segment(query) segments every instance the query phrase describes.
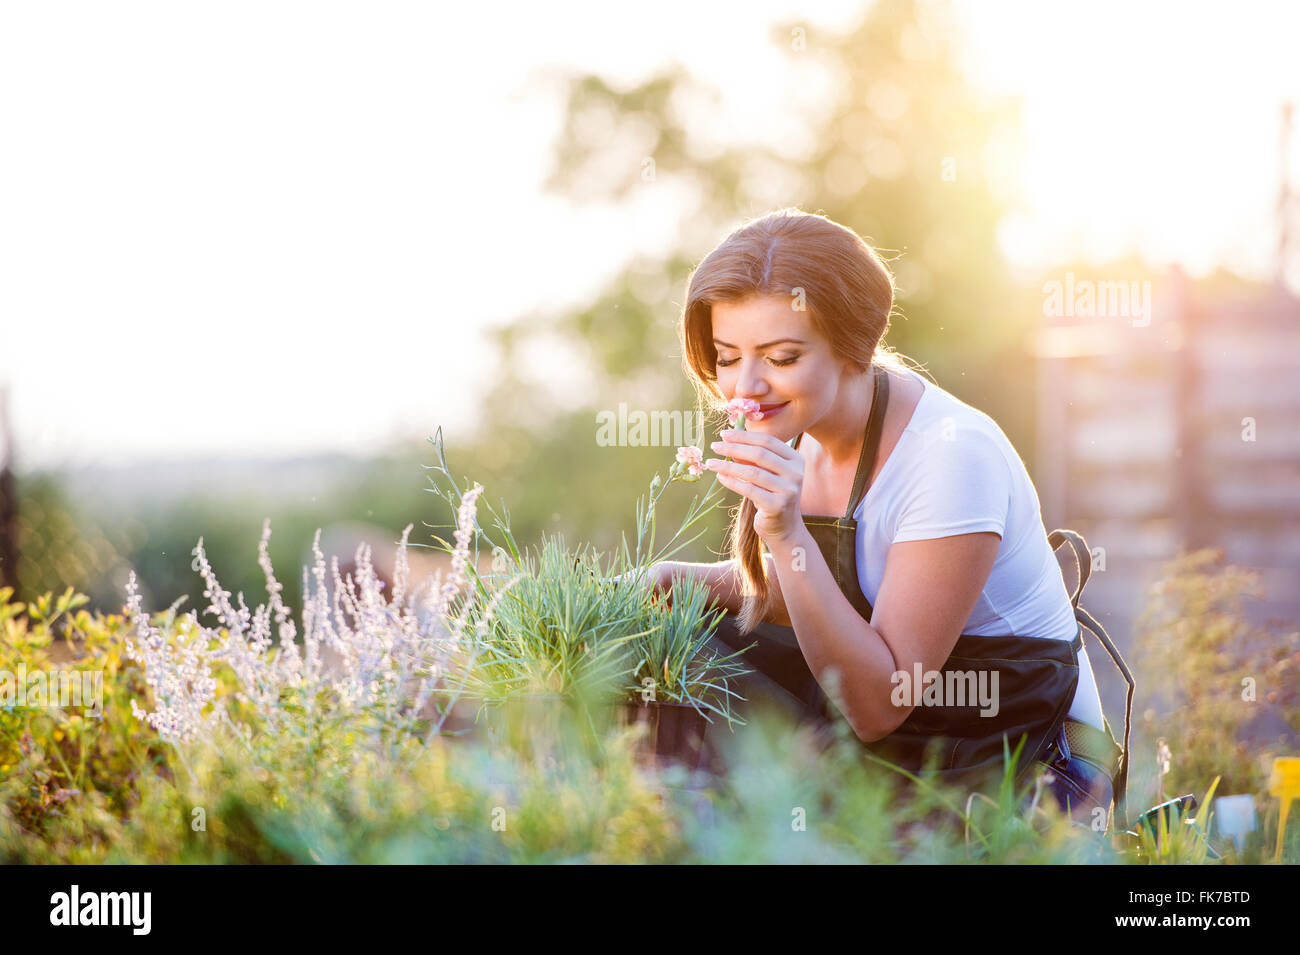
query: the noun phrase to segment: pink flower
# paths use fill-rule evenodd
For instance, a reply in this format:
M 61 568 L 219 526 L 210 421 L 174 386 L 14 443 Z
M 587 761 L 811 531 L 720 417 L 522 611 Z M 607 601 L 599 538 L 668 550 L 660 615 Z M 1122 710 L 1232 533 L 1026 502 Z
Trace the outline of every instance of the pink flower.
M 741 398 L 734 398 L 727 402 L 726 406 L 730 427 L 736 428 L 740 422 L 739 427 L 743 430 L 745 420 L 760 421 L 763 417 L 759 403 L 751 399 Z
M 685 465 L 692 476 L 701 476 L 704 471 L 702 450 L 697 447 L 690 446 L 686 447 L 679 447 L 675 458 L 680 464 Z

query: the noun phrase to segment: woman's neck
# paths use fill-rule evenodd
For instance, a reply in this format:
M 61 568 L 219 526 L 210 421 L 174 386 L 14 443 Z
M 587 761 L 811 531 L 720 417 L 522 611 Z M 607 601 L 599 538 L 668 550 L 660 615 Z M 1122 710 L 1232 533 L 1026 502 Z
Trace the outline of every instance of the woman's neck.
M 884 374 L 882 370 L 873 364 L 867 371 L 846 381 L 844 386 L 847 391 L 836 403 L 836 409 L 807 432 L 818 444 L 831 470 L 851 467 L 856 468 L 860 456 L 868 419 L 872 409 L 875 374 Z

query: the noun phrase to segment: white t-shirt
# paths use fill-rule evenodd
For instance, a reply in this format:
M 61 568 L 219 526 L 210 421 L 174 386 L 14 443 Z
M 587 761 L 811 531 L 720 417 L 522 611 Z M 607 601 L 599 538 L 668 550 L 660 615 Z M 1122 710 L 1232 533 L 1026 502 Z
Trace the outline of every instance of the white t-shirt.
M 1013 635 L 1072 640 L 1078 628 L 1059 563 L 1048 543 L 1036 490 L 1017 452 L 994 420 L 912 371 L 905 372 L 924 384 L 924 392 L 905 430 L 854 514 L 857 524 L 857 568 L 862 591 L 873 607 L 884 575 L 887 552 L 893 543 L 992 531 L 1002 537 L 992 571 L 962 633 L 973 635 Z M 1102 730 L 1102 709 L 1086 649 L 1079 651 L 1079 681 L 1068 715 Z

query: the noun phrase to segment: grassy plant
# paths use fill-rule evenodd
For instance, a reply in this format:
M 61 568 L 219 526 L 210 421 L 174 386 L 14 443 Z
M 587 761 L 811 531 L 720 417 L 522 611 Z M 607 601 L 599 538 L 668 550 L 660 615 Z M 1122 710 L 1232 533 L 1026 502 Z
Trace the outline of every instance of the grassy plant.
M 709 712 L 722 717 L 730 723 L 743 722 L 732 712 L 731 701 L 740 698 L 730 687 L 731 681 L 750 671 L 743 663 L 742 652 L 720 655 L 709 649 L 708 644 L 725 611 L 718 606 L 711 606 L 709 589 L 696 578 L 684 577 L 674 582 L 671 603 L 655 599 L 637 604 L 641 624 L 638 635 L 629 647 L 635 664 L 630 684 L 624 691 L 635 699 L 691 704 L 709 720 Z
M 1136 824 L 1137 840 L 1129 849 L 1139 862 L 1146 864 L 1204 864 L 1221 858 L 1211 846 L 1208 834 L 1212 824 L 1212 799 L 1221 779 L 1216 776 L 1194 814 L 1185 814 L 1176 802 L 1150 815 L 1155 818 L 1143 818 Z
M 632 674 L 630 642 L 639 637 L 639 605 L 601 585 L 585 551 L 575 557 L 565 549 L 561 538 L 548 538 L 536 560 L 530 555 L 523 556 L 519 582 L 499 601 L 493 621 L 482 629 L 478 643 L 468 651 L 477 654 L 476 662 L 462 671 L 458 687 L 481 699 L 496 700 L 519 694 L 552 694 L 611 699 L 620 693 Z
M 711 604 L 708 590 L 696 580 L 681 580 L 670 602 L 653 593 L 646 579 L 650 566 L 671 556 L 696 538 L 687 538 L 718 501 L 716 476 L 704 495 L 696 495 L 682 524 L 663 547 L 656 550 L 656 506 L 669 485 L 698 479 L 681 459 L 666 478 L 654 474 L 648 493 L 637 502 L 635 548 L 624 537 L 622 549 L 610 567 L 602 568 L 602 556 L 585 547 L 570 550 L 559 535 L 544 535 L 535 555 L 520 548 L 510 528 L 508 510 L 495 516 L 495 528 L 489 532 L 476 524 L 475 540 L 467 545 L 477 555 L 479 537 L 492 549 L 492 574 L 479 574 L 476 563 L 464 569 L 481 607 L 496 596 L 497 581 L 513 573 L 518 582 L 496 606 L 495 619 L 487 626 L 469 616 L 478 641 L 462 650 L 459 666 L 447 685 L 473 698 L 498 702 L 512 697 L 553 694 L 583 701 L 585 707 L 646 700 L 689 704 L 709 718 L 710 713 L 735 722 L 729 679 L 746 671 L 737 654 L 719 655 L 708 649 L 709 640 L 725 610 Z M 458 513 L 467 495 L 448 470 L 440 433 L 433 441 L 439 460 L 434 490 Z M 454 549 L 448 541 L 436 538 L 445 552 Z
M 1014 786 L 1014 758 L 1007 763 L 996 799 L 902 771 L 879 760 L 863 759 L 861 747 L 842 733 L 829 741 L 817 738 L 809 729 L 792 727 L 778 712 L 761 712 L 732 744 L 728 762 L 732 768 L 706 805 L 685 813 L 685 837 L 693 857 L 720 863 L 863 862 L 877 864 L 1040 864 L 1121 863 L 1126 861 L 1105 836 L 1072 822 L 1052 804 L 1026 813 L 1025 805 L 1035 786 Z

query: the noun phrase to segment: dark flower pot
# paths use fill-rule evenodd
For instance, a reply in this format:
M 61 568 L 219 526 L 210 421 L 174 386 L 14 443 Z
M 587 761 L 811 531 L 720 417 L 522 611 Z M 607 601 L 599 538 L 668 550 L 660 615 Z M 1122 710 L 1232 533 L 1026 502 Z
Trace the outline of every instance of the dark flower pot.
M 481 704 L 475 700 L 460 699 L 450 706 L 444 717 L 435 712 L 431 718 L 436 721 L 441 720 L 441 736 L 449 740 L 469 742 L 483 742 L 486 738 L 486 716 L 480 713 Z
M 628 702 L 621 705 L 621 718 L 625 724 L 646 726 L 642 752 L 647 759 L 660 764 L 675 763 L 693 771 L 704 771 L 719 775 L 725 770 L 717 744 L 718 734 L 727 732 L 725 720 L 713 714 L 711 722 L 693 706 L 687 703 L 665 702 Z

